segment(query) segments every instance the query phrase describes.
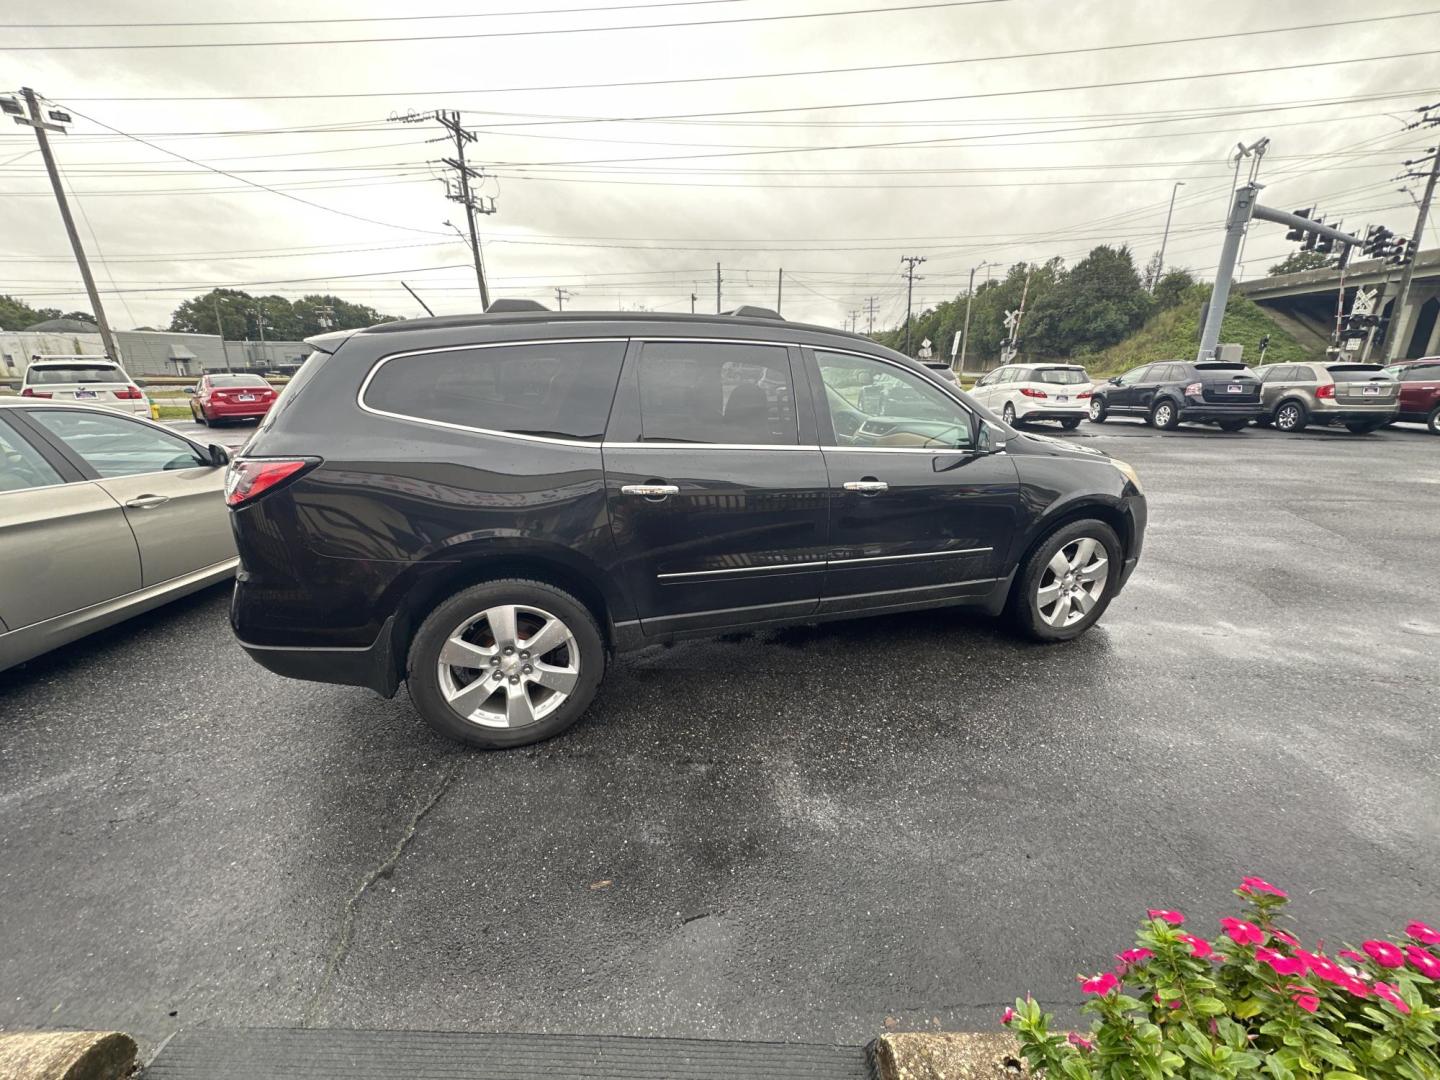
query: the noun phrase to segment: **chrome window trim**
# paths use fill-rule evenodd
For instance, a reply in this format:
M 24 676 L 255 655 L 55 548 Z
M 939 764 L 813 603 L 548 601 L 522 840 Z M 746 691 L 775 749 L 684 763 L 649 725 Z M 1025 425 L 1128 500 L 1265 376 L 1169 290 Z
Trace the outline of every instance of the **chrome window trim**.
M 605 449 L 646 450 L 650 449 L 673 450 L 757 450 L 790 452 L 795 451 L 818 452 L 823 448 L 816 444 L 805 445 L 799 444 L 744 444 L 669 442 L 654 441 L 656 442 L 606 442 L 600 445 Z
M 812 567 L 823 567 L 827 565 L 826 560 L 793 563 L 773 564 L 758 566 L 656 574 L 657 580 L 663 581 L 745 573 L 754 573 Z
M 993 552 L 992 546 L 968 549 L 951 549 L 893 555 L 820 560 L 745 567 L 656 574 L 658 581 L 715 577 L 715 576 L 820 567 L 827 567 L 922 558 L 977 555 Z

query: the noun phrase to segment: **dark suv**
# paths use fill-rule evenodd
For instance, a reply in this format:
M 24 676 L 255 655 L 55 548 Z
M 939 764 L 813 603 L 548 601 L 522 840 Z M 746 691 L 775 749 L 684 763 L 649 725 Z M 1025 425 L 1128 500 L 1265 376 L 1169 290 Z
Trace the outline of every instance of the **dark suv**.
M 1173 429 L 1183 422 L 1215 423 L 1223 431 L 1238 432 L 1261 414 L 1260 381 L 1244 364 L 1218 361 L 1194 362 L 1171 360 L 1144 365 L 1095 386 L 1090 399 L 1089 419 L 1097 424 L 1112 416 L 1135 416 L 1158 428 Z
M 315 350 L 233 465 L 226 489 L 241 559 L 231 621 L 244 648 L 266 668 L 290 677 L 365 686 L 390 696 L 404 679 L 417 709 L 440 732 L 483 747 L 515 746 L 554 735 L 576 721 L 594 695 L 612 652 L 691 636 L 953 605 L 1003 612 L 1036 641 L 1068 641 L 1092 625 L 1127 580 L 1140 553 L 1147 508 L 1132 468 L 1102 453 L 1011 430 L 924 367 L 865 338 L 755 313 L 709 316 L 551 312 L 537 310 L 392 323 L 312 340 Z

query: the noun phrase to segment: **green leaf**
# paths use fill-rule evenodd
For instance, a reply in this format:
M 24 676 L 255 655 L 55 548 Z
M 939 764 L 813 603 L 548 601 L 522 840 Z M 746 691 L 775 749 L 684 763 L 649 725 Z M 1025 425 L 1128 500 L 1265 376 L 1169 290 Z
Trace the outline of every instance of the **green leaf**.
M 1352 1071 L 1356 1068 L 1354 1061 L 1345 1051 L 1337 1047 L 1327 1045 L 1317 1044 L 1312 1048 L 1315 1055 L 1323 1059 L 1327 1062 L 1343 1070 Z
M 1332 1071 L 1325 1074 L 1325 1080 L 1366 1080 L 1366 1078 L 1352 1072 L 1344 1071 Z
M 1237 1002 L 1231 1009 L 1232 1015 L 1240 1019 L 1248 1019 L 1259 1015 L 1264 1007 L 1258 999 L 1252 997 Z
M 1371 1054 L 1375 1061 L 1382 1062 L 1394 1056 L 1398 1047 L 1394 1039 L 1385 1036 L 1376 1036 L 1370 1044 Z
M 1191 1003 L 1192 1011 L 1202 1016 L 1219 1016 L 1226 1012 L 1226 1005 L 1218 999 L 1213 997 L 1202 997 L 1195 1000 Z

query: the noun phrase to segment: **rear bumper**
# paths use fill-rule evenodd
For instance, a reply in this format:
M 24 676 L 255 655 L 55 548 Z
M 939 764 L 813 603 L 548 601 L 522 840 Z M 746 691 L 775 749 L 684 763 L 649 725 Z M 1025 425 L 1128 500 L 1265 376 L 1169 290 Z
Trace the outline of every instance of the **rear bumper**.
M 197 405 L 201 412 L 209 418 L 220 419 L 235 419 L 263 417 L 270 409 L 273 402 L 259 402 L 255 403 L 213 403 L 208 406 L 202 405 Z
M 1088 410 L 1086 406 L 1080 405 L 1037 409 L 1017 414 L 1017 420 L 1021 421 L 1083 419 L 1088 416 Z
M 1200 422 L 1208 422 L 1232 420 L 1241 421 L 1251 421 L 1260 416 L 1263 410 L 1259 401 L 1245 403 L 1229 404 L 1188 401 L 1180 407 L 1180 417 L 1181 421 Z
M 1310 413 L 1310 419 L 1314 422 L 1322 424 L 1329 423 L 1345 423 L 1370 421 L 1381 422 L 1398 417 L 1399 413 L 1398 403 L 1378 406 L 1337 406 L 1313 409 Z
M 392 648 L 394 616 L 386 620 L 372 645 L 355 648 L 264 646 L 238 641 L 242 648 L 260 665 L 273 673 L 292 679 L 369 688 L 386 697 L 392 697 L 398 688 L 400 677 Z

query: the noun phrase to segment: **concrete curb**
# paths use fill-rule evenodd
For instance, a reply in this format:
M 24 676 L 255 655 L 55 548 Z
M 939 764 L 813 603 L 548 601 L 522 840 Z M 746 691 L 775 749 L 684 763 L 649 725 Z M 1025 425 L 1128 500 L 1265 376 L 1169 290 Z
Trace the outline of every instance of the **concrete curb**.
M 8 1080 L 122 1080 L 134 1071 L 137 1048 L 131 1036 L 118 1032 L 28 1032 L 0 1035 L 0 1076 Z
M 870 1044 L 869 1051 L 879 1080 L 1018 1080 L 1029 1075 L 1015 1037 L 1007 1033 L 915 1032 L 882 1035 Z

